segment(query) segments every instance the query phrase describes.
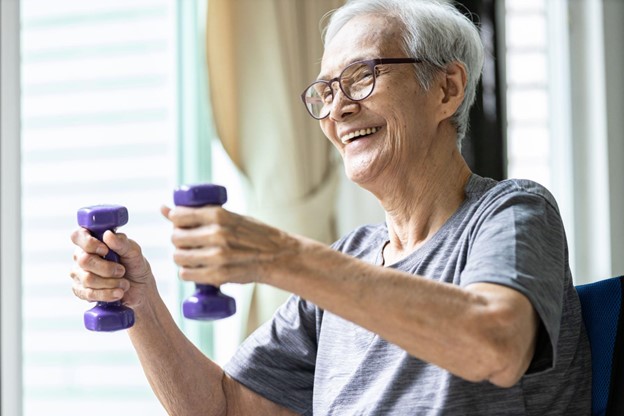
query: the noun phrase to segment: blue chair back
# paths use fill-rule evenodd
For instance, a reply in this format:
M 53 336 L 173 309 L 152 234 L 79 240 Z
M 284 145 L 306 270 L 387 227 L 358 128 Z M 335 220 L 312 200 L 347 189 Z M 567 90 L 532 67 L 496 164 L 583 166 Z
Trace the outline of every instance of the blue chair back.
M 624 310 L 623 306 L 624 292 L 624 275 L 592 283 L 576 286 L 580 299 L 583 318 L 589 339 L 592 357 L 592 415 L 610 416 L 624 415 Z

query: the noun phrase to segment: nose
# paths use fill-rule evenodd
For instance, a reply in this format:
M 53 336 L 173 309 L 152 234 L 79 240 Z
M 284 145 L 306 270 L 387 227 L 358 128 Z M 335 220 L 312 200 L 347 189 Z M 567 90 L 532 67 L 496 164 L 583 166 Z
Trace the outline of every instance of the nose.
M 332 103 L 332 107 L 330 111 L 329 117 L 335 121 L 341 121 L 358 112 L 359 110 L 359 103 L 348 98 L 339 87 L 334 94 L 334 98 Z

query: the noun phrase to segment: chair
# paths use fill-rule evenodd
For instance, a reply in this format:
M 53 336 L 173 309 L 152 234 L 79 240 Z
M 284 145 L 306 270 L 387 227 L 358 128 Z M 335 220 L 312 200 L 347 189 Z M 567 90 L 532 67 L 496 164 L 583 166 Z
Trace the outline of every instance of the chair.
M 607 416 L 624 415 L 624 310 L 622 301 L 624 297 L 624 276 L 610 278 L 602 281 L 575 286 L 580 298 L 583 319 L 588 334 L 592 356 L 592 415 L 602 415 Z

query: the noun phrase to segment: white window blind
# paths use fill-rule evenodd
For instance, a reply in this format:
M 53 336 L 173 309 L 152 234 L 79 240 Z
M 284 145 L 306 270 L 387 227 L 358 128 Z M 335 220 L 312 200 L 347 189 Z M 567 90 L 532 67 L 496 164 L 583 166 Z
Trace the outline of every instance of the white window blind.
M 508 172 L 509 177 L 533 179 L 550 189 L 551 186 L 549 112 L 548 81 L 547 18 L 545 0 L 505 0 L 506 59 L 508 140 L 507 144 Z
M 176 3 L 170 0 L 21 0 L 22 47 L 22 109 L 23 299 L 24 415 L 29 416 L 52 415 L 165 415 L 164 411 L 151 391 L 126 333 L 91 333 L 83 327 L 83 312 L 92 306 L 73 297 L 69 276 L 74 248 L 69 239 L 70 232 L 76 227 L 76 209 L 87 205 L 110 203 L 125 205 L 129 209 L 130 222 L 120 229 L 141 243 L 157 277 L 160 291 L 171 310 L 178 310 L 177 281 L 169 241 L 170 225 L 159 215 L 159 206 L 170 201 L 176 177 Z

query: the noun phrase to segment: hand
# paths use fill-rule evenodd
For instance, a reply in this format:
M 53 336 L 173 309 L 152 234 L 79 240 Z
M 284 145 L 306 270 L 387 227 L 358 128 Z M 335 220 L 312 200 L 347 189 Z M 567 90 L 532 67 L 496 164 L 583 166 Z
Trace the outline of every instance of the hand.
M 171 240 L 175 247 L 174 260 L 179 267 L 179 277 L 187 281 L 218 286 L 229 282 L 238 283 L 263 282 L 285 262 L 288 257 L 296 255 L 299 245 L 297 238 L 253 219 L 230 212 L 218 206 L 192 207 L 176 207 L 172 209 L 165 206 L 161 208 L 162 214 L 173 223 L 174 228 Z
M 154 279 L 148 262 L 143 256 L 139 245 L 122 233 L 115 233 L 108 231 L 103 235 L 104 243 L 93 237 L 84 227 L 74 231 L 71 236 L 71 240 L 77 247 L 73 256 L 75 267 L 69 272 L 73 280 L 73 292 L 78 298 L 89 301 L 100 301 L 109 302 L 122 300 L 125 305 L 134 308 L 139 307 L 147 296 L 146 290 L 151 287 L 155 287 Z M 120 263 L 112 262 L 101 258 L 108 253 L 109 247 L 119 255 Z

